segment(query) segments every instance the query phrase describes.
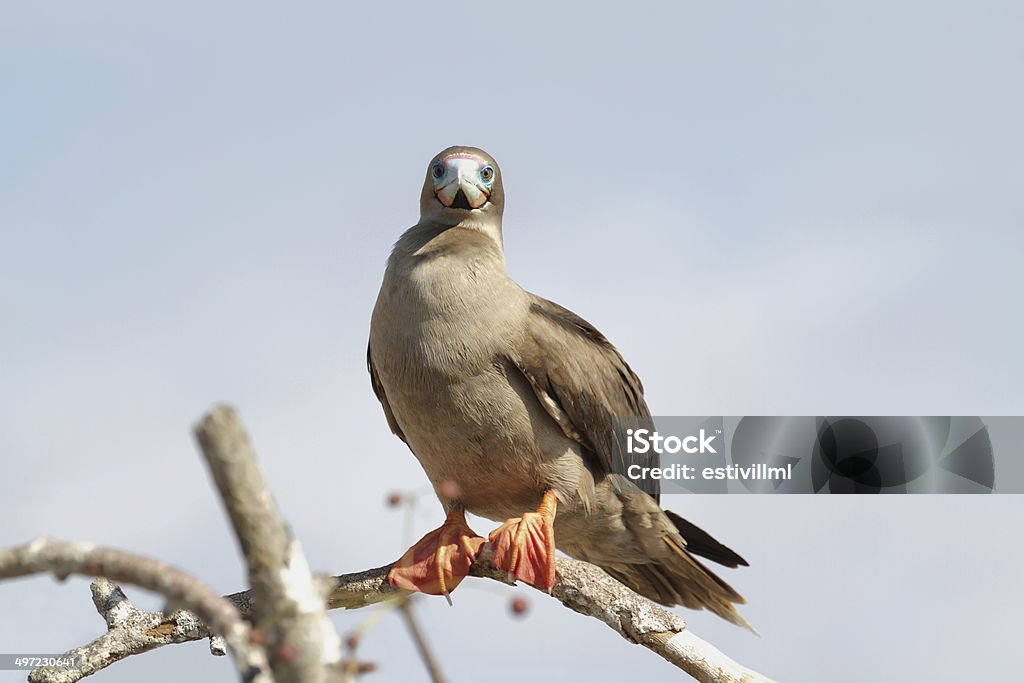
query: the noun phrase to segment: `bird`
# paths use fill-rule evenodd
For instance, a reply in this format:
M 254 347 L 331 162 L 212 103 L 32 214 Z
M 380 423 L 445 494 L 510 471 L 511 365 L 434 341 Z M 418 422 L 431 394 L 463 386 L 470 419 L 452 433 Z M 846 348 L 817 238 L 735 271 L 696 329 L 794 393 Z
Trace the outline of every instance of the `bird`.
M 753 629 L 734 607 L 746 600 L 696 556 L 733 568 L 749 563 L 694 524 L 661 507 L 657 487 L 638 485 L 626 477 L 626 461 L 615 443 L 627 419 L 643 425 L 652 424 L 641 381 L 612 344 L 590 323 L 562 306 L 526 291 L 507 274 L 502 229 L 505 195 L 501 170 L 493 157 L 477 147 L 452 146 L 430 159 L 420 196 L 420 218 L 393 246 L 371 317 L 367 358 L 372 387 L 392 432 L 404 441 L 419 461 L 445 511 L 445 522 L 408 549 L 389 571 L 388 580 L 396 588 L 449 597 L 489 541 L 494 564 L 514 578 L 549 592 L 556 582 L 556 550 L 594 564 L 636 592 L 659 603 L 708 610 L 737 625 Z M 468 526 L 466 512 L 501 523 L 485 539 Z

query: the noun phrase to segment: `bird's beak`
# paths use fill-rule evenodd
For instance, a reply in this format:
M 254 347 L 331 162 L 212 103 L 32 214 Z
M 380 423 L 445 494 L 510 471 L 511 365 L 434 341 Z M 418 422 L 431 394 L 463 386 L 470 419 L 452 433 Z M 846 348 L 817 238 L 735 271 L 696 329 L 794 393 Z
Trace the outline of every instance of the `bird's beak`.
M 435 181 L 435 193 L 438 199 L 445 207 L 465 209 L 477 209 L 484 205 L 489 197 L 490 189 L 479 180 L 479 176 L 481 165 L 479 161 L 473 158 L 457 157 L 450 157 L 442 161 L 445 168 L 445 176 Z

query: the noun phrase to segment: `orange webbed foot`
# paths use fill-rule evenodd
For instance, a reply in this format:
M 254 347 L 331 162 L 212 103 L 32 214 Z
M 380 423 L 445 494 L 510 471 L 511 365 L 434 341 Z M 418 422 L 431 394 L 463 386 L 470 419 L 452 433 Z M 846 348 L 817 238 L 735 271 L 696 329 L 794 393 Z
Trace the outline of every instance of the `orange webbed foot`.
M 443 595 L 451 602 L 449 595 L 465 577 L 485 540 L 469 527 L 462 511 L 451 510 L 442 526 L 424 536 L 399 559 L 388 573 L 388 580 L 392 586 L 405 590 L 422 592 L 433 595 Z
M 537 511 L 525 513 L 522 517 L 509 519 L 488 536 L 493 549 L 495 565 L 504 570 L 514 577 L 540 589 L 550 591 L 555 581 L 555 561 L 554 522 L 557 500 L 553 492 L 547 491 Z

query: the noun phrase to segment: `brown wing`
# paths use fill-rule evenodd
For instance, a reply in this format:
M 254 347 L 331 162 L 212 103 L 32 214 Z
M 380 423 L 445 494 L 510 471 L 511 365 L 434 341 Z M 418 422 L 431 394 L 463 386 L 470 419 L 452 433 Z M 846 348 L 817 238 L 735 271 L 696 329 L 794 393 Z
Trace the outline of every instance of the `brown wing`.
M 381 384 L 373 363 L 372 355 L 372 351 L 368 343 L 367 354 L 367 365 L 371 380 L 372 387 L 375 394 L 382 406 L 387 421 L 391 431 L 403 441 L 408 443 L 394 416 L 386 396 L 383 385 Z
M 542 405 L 568 437 L 578 441 L 593 457 L 595 467 L 623 476 L 651 495 L 654 500 L 641 496 L 622 496 L 627 524 L 639 538 L 660 538 L 669 552 L 652 553 L 650 562 L 603 566 L 611 575 L 649 598 L 671 605 L 680 604 L 699 609 L 705 607 L 731 622 L 754 630 L 731 605 L 744 602 L 740 595 L 690 554 L 699 554 L 728 566 L 747 565 L 743 558 L 694 525 L 671 512 L 664 518 L 656 505 L 659 495 L 657 480 L 637 481 L 627 476 L 627 466 L 657 467 L 658 454 L 624 454 L 621 430 L 629 428 L 655 428 L 643 396 L 643 385 L 614 347 L 598 330 L 574 313 L 545 299 L 531 295 L 531 305 L 524 342 L 518 347 L 519 357 L 513 360 L 526 377 Z M 628 517 L 648 521 L 633 526 Z M 656 523 L 661 516 L 665 526 Z
M 637 464 L 643 467 L 658 467 L 658 455 L 652 452 L 644 455 L 625 453 L 623 433 L 628 427 L 654 429 L 643 395 L 642 383 L 612 344 L 587 321 L 562 306 L 532 294 L 526 334 L 515 358 L 511 359 L 528 380 L 540 402 L 569 438 L 576 440 L 594 456 L 597 464 L 606 472 L 626 476 L 629 465 Z M 659 492 L 657 479 L 633 481 L 657 500 Z

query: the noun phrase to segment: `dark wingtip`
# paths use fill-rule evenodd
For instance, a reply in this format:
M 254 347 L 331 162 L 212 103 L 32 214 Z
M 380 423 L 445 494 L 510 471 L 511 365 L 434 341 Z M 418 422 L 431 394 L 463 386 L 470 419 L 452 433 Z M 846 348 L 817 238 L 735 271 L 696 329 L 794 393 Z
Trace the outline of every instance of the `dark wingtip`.
M 748 562 L 740 555 L 715 539 L 709 534 L 672 511 L 666 510 L 666 513 L 686 542 L 688 551 L 727 567 L 734 568 L 738 566 L 749 566 Z

